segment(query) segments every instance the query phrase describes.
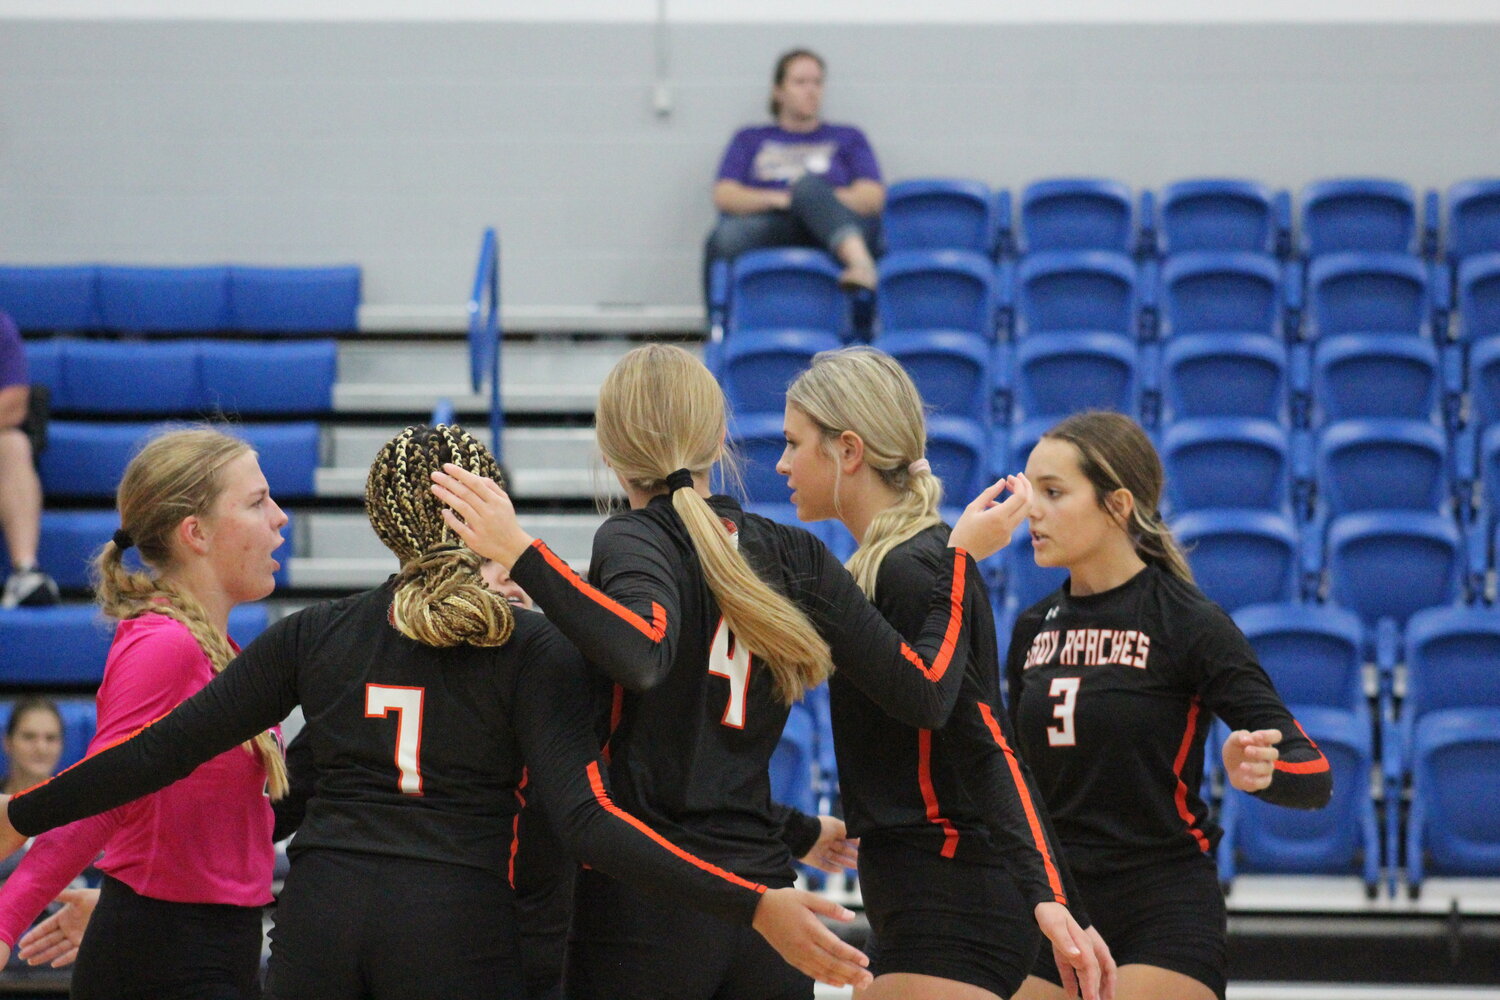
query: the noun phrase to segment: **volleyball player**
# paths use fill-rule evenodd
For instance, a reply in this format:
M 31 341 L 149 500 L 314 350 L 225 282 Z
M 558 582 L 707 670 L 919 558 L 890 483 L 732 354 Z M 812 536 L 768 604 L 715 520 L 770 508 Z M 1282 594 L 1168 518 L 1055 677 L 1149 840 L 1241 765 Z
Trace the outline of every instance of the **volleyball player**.
M 447 523 L 477 551 L 500 562 L 608 679 L 610 768 L 621 803 L 719 867 L 766 884 L 789 885 L 794 875 L 771 803 L 767 768 L 793 700 L 828 676 L 834 665 L 872 699 L 914 726 L 929 726 L 948 714 L 964 671 L 971 623 L 964 611 L 966 582 L 976 571 L 967 550 L 983 557 L 1003 545 L 1025 510 L 1027 484 L 1013 477 L 1013 495 L 997 505 L 998 483 L 970 505 L 944 550 L 917 641 L 908 645 L 880 616 L 827 548 L 805 531 L 745 513 L 732 498 L 710 495 L 709 477 L 723 450 L 726 426 L 723 393 L 704 366 L 680 347 L 652 344 L 630 351 L 607 376 L 600 390 L 596 428 L 599 448 L 629 497 L 630 510 L 605 521 L 595 537 L 587 582 L 518 525 L 508 498 L 497 485 L 454 468 L 436 477 L 434 491 L 454 508 Z M 579 876 L 568 966 L 567 991 L 574 1000 L 807 998 L 812 983 L 730 925 L 671 908 L 598 872 L 584 871 Z
M 427 485 L 427 473 L 452 460 L 493 476 L 499 471 L 483 445 L 460 429 L 409 428 L 380 451 L 367 482 L 366 504 L 373 528 L 402 562 L 401 573 L 374 590 L 300 611 L 275 623 L 210 684 L 159 722 L 8 803 L 6 815 L 19 829 L 33 833 L 109 808 L 180 778 L 301 704 L 318 777 L 306 816 L 290 849 L 292 864 L 278 908 L 267 989 L 272 998 L 522 997 L 512 893 L 507 875 L 522 767 L 565 842 L 587 861 L 631 883 L 712 913 L 727 926 L 758 929 L 802 967 L 836 984 L 862 981 L 862 955 L 836 938 L 812 913 L 852 916 L 826 900 L 792 889 L 773 890 L 702 861 L 615 804 L 597 757 L 585 666 L 576 652 L 541 615 L 518 609 L 480 584 L 478 554 L 451 540 Z
M 1071 888 L 1030 776 L 1011 748 L 1014 743 L 999 694 L 999 654 L 988 594 L 977 575 L 965 590 L 966 615 L 972 620 L 967 668 L 948 717 L 925 729 L 893 719 L 839 672 L 830 679 L 831 711 L 843 806 L 852 834 L 861 838 L 860 883 L 865 910 L 872 927 L 874 984 L 861 997 L 953 1000 L 1009 998 L 1028 975 L 1044 930 L 1060 973 L 1088 997 L 1111 994 L 1113 967 L 1098 933 L 1085 934 L 1067 913 Z M 860 544 L 847 565 L 856 581 L 890 623 L 911 639 L 922 626 L 924 599 L 941 564 L 950 529 L 938 515 L 943 487 L 923 456 L 926 438 L 923 402 L 909 376 L 893 358 L 869 347 L 853 347 L 819 354 L 788 388 L 785 421 L 786 448 L 779 463 L 801 521 L 839 519 Z
M 1199 795 L 1206 734 L 1214 714 L 1234 729 L 1221 750 L 1230 784 L 1272 803 L 1297 808 L 1321 808 L 1331 796 L 1330 765 L 1285 708 L 1249 645 L 1227 614 L 1194 587 L 1189 567 L 1157 510 L 1164 482 L 1161 462 L 1142 428 L 1121 414 L 1097 412 L 1071 416 L 1046 433 L 1030 454 L 1026 472 L 1037 488 L 1029 516 L 1036 563 L 1069 570 L 1064 586 L 1022 614 L 1015 625 L 1006 666 L 1010 709 L 1025 757 L 1036 776 L 1088 911 L 1118 961 L 1118 1000 L 1223 1000 L 1226 980 L 1226 912 L 1211 852 L 1220 835 Z M 1062 996 L 1054 969 L 1039 961 L 1017 1000 L 1045 1000 Z

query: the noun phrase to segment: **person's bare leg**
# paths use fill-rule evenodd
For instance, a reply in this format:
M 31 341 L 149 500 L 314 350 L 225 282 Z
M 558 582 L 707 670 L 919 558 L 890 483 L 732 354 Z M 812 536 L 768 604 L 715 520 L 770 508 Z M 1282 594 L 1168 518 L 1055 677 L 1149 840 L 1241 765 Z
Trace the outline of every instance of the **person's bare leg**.
M 856 990 L 854 994 L 855 1000 L 1005 1000 L 994 993 L 973 985 L 931 976 L 907 973 L 889 973 L 877 977 L 871 985 L 863 990 Z
M 1060 987 L 1044 979 L 1033 975 L 1028 977 L 1010 1000 L 1069 1000 L 1069 994 Z M 1116 996 L 1118 1000 L 1120 995 L 1117 991 Z
M 843 238 L 835 246 L 835 256 L 846 266 L 839 279 L 841 286 L 848 288 L 860 288 L 872 290 L 876 287 L 877 275 L 874 258 L 863 236 L 857 232 Z
M 1119 967 L 1114 1000 L 1216 1000 L 1214 993 L 1208 986 L 1183 974 L 1144 964 L 1132 964 Z M 1059 987 L 1039 977 L 1030 976 L 1010 1000 L 1066 1000 L 1070 995 Z
M 18 428 L 0 429 L 0 529 L 4 534 L 12 565 L 17 568 L 35 565 L 39 538 L 42 497 L 41 485 L 33 464 L 30 440 Z

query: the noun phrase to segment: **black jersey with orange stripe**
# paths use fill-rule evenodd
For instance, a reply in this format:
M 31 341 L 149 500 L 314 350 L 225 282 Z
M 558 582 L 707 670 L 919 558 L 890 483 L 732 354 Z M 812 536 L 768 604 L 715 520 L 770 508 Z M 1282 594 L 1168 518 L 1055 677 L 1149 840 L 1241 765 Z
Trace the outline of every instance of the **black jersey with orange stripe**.
M 1227 614 L 1194 586 L 1152 564 L 1118 587 L 1095 595 L 1073 596 L 1066 585 L 1020 615 L 1015 626 L 1006 665 L 1011 710 L 1026 760 L 1032 767 L 1074 871 L 1091 876 L 1210 851 L 1222 834 L 1199 795 L 1210 717 L 1221 717 L 1233 729 L 1278 729 L 1283 735 L 1272 784 L 1258 797 L 1295 808 L 1319 808 L 1328 802 L 1332 787 L 1328 762 L 1285 707 L 1244 636 Z
M 830 683 L 831 709 L 845 817 L 852 835 L 880 841 L 895 840 L 921 852 L 1006 867 L 1031 905 L 1044 901 L 1068 902 L 1064 873 L 1040 798 L 1028 772 L 1012 750 L 1014 743 L 1001 703 L 997 639 L 986 587 L 977 573 L 966 581 L 964 600 L 970 625 L 966 666 L 948 717 L 922 729 L 894 720 L 844 676 L 836 674 Z M 906 636 L 914 639 L 924 625 L 928 593 L 945 563 L 949 527 L 940 523 L 895 546 L 883 559 L 878 572 L 874 603 L 888 621 Z
M 772 884 L 789 884 L 793 874 L 782 834 L 783 813 L 771 804 L 768 765 L 789 713 L 763 664 L 725 629 L 686 529 L 665 495 L 608 519 L 595 536 L 588 581 L 581 579 L 539 541 L 517 560 L 510 573 L 602 673 L 601 685 L 620 689 L 613 699 L 607 749 L 616 797 L 625 806 L 697 854 L 743 876 Z M 825 545 L 805 530 L 744 512 L 733 498 L 714 496 L 709 505 L 731 529 L 740 551 L 758 575 L 804 610 L 830 647 L 837 673 L 884 708 L 917 726 L 947 718 L 966 667 L 969 623 L 964 604 L 966 581 L 976 573 L 972 559 L 961 550 L 944 548 L 944 566 L 924 590 L 925 614 L 909 644 L 883 619 Z
M 619 878 L 736 922 L 749 923 L 765 887 L 695 856 L 613 802 L 600 761 L 591 696 L 593 679 L 581 655 L 540 613 L 517 609 L 514 633 L 504 646 L 433 648 L 404 637 L 388 622 L 393 592 L 391 583 L 359 595 L 307 608 L 276 622 L 199 693 L 157 722 L 11 802 L 9 816 L 18 829 L 36 833 L 127 802 L 190 773 L 195 766 L 279 722 L 300 702 L 318 781 L 290 851 L 293 861 L 305 851 L 324 849 L 425 860 L 503 873 L 508 869 L 523 770 L 562 841 L 580 858 Z

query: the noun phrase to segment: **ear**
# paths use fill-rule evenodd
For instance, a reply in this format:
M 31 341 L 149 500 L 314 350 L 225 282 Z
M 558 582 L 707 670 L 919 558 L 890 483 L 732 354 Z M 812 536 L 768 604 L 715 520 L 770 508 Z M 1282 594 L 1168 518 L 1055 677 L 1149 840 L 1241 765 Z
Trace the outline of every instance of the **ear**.
M 864 463 L 864 454 L 865 446 L 861 437 L 853 431 L 844 430 L 834 442 L 834 449 L 842 471 L 846 475 L 853 475 Z
M 190 515 L 181 521 L 173 533 L 185 552 L 201 555 L 208 553 L 211 535 L 203 519 L 196 515 Z
M 1106 498 L 1106 505 L 1122 527 L 1128 528 L 1131 523 L 1135 504 L 1133 495 L 1129 489 L 1121 487 L 1109 494 Z

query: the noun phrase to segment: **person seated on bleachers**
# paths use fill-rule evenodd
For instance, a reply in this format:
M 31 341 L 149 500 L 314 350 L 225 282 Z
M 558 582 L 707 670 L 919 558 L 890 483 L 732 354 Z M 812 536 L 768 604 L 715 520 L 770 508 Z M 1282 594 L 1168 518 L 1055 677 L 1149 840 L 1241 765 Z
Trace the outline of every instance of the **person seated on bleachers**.
M 41 484 L 35 468 L 32 442 L 24 426 L 30 407 L 30 389 L 24 347 L 17 326 L 8 314 L 0 311 L 0 528 L 9 551 L 11 572 L 0 595 L 0 608 L 55 605 L 59 600 L 57 584 L 37 566 L 42 500 Z
M 740 128 L 724 153 L 713 190 L 713 201 L 721 216 L 706 243 L 706 273 L 716 259 L 730 260 L 747 250 L 789 246 L 824 247 L 844 265 L 840 283 L 851 289 L 873 289 L 877 280 L 872 248 L 878 246 L 885 191 L 877 162 L 865 134 L 855 126 L 825 123 L 820 118 L 825 65 L 816 53 L 798 48 L 781 55 L 776 64 L 770 101 L 773 124 Z

